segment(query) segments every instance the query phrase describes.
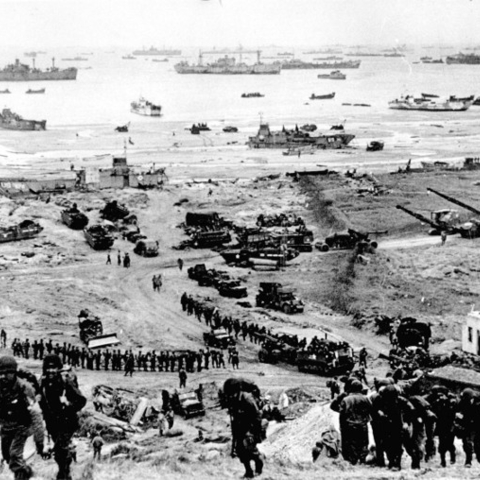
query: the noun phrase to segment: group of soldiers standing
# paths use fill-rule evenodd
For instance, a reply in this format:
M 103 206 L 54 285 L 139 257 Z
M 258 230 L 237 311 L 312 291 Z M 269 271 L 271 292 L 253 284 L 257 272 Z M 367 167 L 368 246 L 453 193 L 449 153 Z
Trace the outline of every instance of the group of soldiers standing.
M 63 344 L 53 343 L 51 339 L 45 342 L 43 339 L 30 343 L 29 339 L 22 341 L 16 337 L 12 343 L 13 356 L 42 360 L 45 353 L 58 355 L 64 364 L 77 368 L 92 370 L 119 371 L 124 371 L 126 375 L 132 375 L 134 371 L 155 372 L 169 372 L 180 371 L 183 367 L 188 373 L 199 372 L 203 369 L 216 368 L 226 368 L 226 363 L 231 364 L 234 369 L 239 367 L 238 350 L 234 347 L 229 348 L 226 354 L 221 350 L 207 348 L 196 351 L 187 350 L 175 351 L 157 351 L 153 350 L 144 352 L 140 350 L 136 353 L 131 350 L 109 349 L 99 349 L 93 350 L 72 345 L 65 342 Z
M 340 414 L 340 422 L 342 453 L 343 457 L 352 464 L 365 463 L 369 459 L 380 467 L 386 466 L 393 471 L 401 470 L 401 461 L 404 450 L 411 457 L 411 469 L 419 469 L 422 461 L 428 461 L 434 458 L 436 452 L 435 437 L 438 437 L 438 450 L 441 466 L 445 468 L 448 454 L 451 465 L 456 462 L 455 437 L 462 439 L 465 456 L 465 467 L 471 467 L 474 452 L 480 462 L 480 394 L 467 387 L 458 396 L 443 386 L 433 386 L 426 395 L 411 394 L 407 386 L 402 387 L 390 377 L 382 380 L 374 380 L 375 392 L 368 394 L 365 385 L 354 376 L 350 376 L 345 382 L 344 391 L 335 397 L 331 404 L 331 408 Z M 368 429 L 369 423 L 372 428 L 375 444 L 374 456 L 369 450 Z

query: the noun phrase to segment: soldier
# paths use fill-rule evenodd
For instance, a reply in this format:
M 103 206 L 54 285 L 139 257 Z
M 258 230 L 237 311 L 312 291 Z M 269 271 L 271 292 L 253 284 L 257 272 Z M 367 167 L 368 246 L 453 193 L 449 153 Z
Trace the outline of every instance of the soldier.
M 131 258 L 130 260 L 129 253 L 127 252 L 124 254 L 123 265 L 125 268 L 129 268 L 131 263 Z
M 362 392 L 363 386 L 359 380 L 353 380 L 349 386 L 347 395 L 337 405 L 336 401 L 332 402 L 331 408 L 335 410 L 337 407 L 340 414 L 340 425 L 342 441 L 343 446 L 342 451 L 343 457 L 353 465 L 359 463 L 364 463 L 368 452 L 368 424 L 371 420 L 371 416 L 372 406 L 370 401 Z
M 2 454 L 3 458 L 8 464 L 14 475 L 15 480 L 27 480 L 33 476 L 33 471 L 26 463 L 23 456 L 23 452 L 26 441 L 31 432 L 32 426 L 32 417 L 30 413 L 35 404 L 35 392 L 31 385 L 17 376 L 17 361 L 12 357 L 4 356 L 0 358 L 0 430 Z
M 239 356 L 238 352 L 235 347 L 232 353 L 232 368 L 235 369 L 239 370 Z
M 178 267 L 180 271 L 180 273 L 183 269 L 184 263 L 183 259 L 179 258 L 177 260 Z
M 340 394 L 340 385 L 338 382 L 338 377 L 334 377 L 333 379 L 327 381 L 326 383 L 326 387 L 330 389 L 331 395 L 331 399 L 333 400 L 336 396 Z
M 461 437 L 466 458 L 465 459 L 465 467 L 470 468 L 472 464 L 473 454 L 475 453 L 478 461 L 480 461 L 480 424 L 478 417 L 478 413 L 480 406 L 480 397 L 478 393 L 469 388 L 467 388 L 462 391 L 458 406 L 459 419 L 462 433 Z
M 225 381 L 223 388 L 223 393 L 224 403 L 227 407 L 230 415 L 232 434 L 232 456 L 237 455 L 239 459 L 245 467 L 245 478 L 254 478 L 254 472 L 251 466 L 251 460 L 255 465 L 255 472 L 258 476 L 262 473 L 264 464 L 262 455 L 257 448 L 257 444 L 263 441 L 261 409 L 259 407 L 259 391 L 258 387 L 250 382 L 232 378 Z
M 107 255 L 107 259 L 106 263 L 107 265 L 111 265 L 112 261 L 111 263 L 111 257 L 109 252 Z
M 3 348 L 6 348 L 7 336 L 6 332 L 2 327 L 0 334 L 0 338 L 1 344 Z
M 93 460 L 97 459 L 100 460 L 101 458 L 101 451 L 104 444 L 104 439 L 98 434 L 93 436 L 92 443 L 91 441 L 93 448 Z
M 40 384 L 40 404 L 48 431 L 54 442 L 54 457 L 59 468 L 56 480 L 71 480 L 70 468 L 73 458 L 73 449 L 71 443 L 72 436 L 78 428 L 78 412 L 86 405 L 86 399 L 80 392 L 76 378 L 69 376 L 62 376 L 61 371 L 63 367 L 60 357 L 56 355 L 46 355 L 43 362 L 43 374 Z
M 38 358 L 41 360 L 43 360 L 44 353 L 45 347 L 43 340 L 44 339 L 41 339 L 38 345 Z
M 124 376 L 127 376 L 129 373 L 132 378 L 135 367 L 135 360 L 133 355 L 131 352 L 127 355 L 125 363 L 125 372 Z
M 359 367 L 362 367 L 367 368 L 367 359 L 368 355 L 367 351 L 365 347 L 364 347 L 360 350 L 359 355 Z
M 182 367 L 179 371 L 179 388 L 186 388 L 187 373 L 186 372 L 184 368 Z

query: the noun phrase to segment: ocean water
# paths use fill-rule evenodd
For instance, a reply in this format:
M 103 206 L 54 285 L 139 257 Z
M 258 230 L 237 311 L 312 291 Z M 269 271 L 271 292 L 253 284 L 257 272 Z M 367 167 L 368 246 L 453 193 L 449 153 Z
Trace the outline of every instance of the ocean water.
M 49 66 L 53 55 L 59 68 L 75 66 L 80 68 L 76 81 L 42 82 L 0 82 L 0 91 L 8 87 L 13 94 L 0 96 L 0 107 L 6 106 L 26 118 L 46 119 L 48 130 L 70 128 L 91 128 L 135 122 L 137 129 L 151 129 L 154 121 L 155 131 L 171 128 L 171 122 L 187 126 L 197 122 L 207 122 L 211 126 L 231 124 L 254 131 L 261 119 L 275 126 L 311 123 L 326 127 L 346 120 L 351 123 L 420 121 L 438 114 L 443 119 L 454 118 L 464 122 L 480 118 L 480 107 L 473 107 L 465 113 L 443 113 L 401 112 L 388 109 L 388 102 L 403 94 L 428 93 L 463 96 L 480 94 L 480 66 L 412 63 L 425 54 L 437 58 L 456 51 L 419 50 L 408 53 L 406 58 L 358 57 L 362 63 L 359 69 L 345 69 L 347 80 L 325 80 L 316 78 L 318 73 L 328 73 L 330 70 L 284 70 L 278 75 L 182 75 L 175 72 L 173 65 L 182 59 L 196 62 L 196 50 L 179 57 L 171 57 L 168 62 L 152 62 L 152 57 L 139 57 L 135 60 L 124 60 L 121 56 L 130 53 L 124 50 L 88 49 L 93 55 L 80 55 L 87 50 L 80 48 L 74 50 L 49 52 L 36 58 L 36 65 L 42 69 Z M 163 116 L 159 119 L 143 118 L 130 112 L 130 103 L 141 95 L 163 107 Z M 30 59 L 17 50 L 0 52 L 0 68 L 18 58 L 24 63 L 32 64 Z M 311 93 L 324 94 L 332 92 L 336 94 L 333 100 L 308 100 Z M 241 99 L 241 93 L 258 91 L 266 96 L 262 98 Z M 60 59 L 76 55 L 84 56 L 90 60 L 82 62 L 67 62 Z M 44 86 L 47 92 L 43 95 L 25 95 L 27 88 L 38 89 Z M 324 55 L 304 55 L 297 50 L 297 57 L 305 60 Z M 342 103 L 366 103 L 372 107 L 343 106 Z M 255 55 L 244 55 L 244 62 L 254 63 Z M 275 52 L 263 51 L 264 57 Z

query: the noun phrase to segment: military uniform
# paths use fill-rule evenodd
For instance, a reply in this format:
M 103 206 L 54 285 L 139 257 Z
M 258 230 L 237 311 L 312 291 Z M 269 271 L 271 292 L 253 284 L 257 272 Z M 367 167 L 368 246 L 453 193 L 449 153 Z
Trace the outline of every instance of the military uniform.
M 72 436 L 78 428 L 78 412 L 86 405 L 86 399 L 81 393 L 72 377 L 63 377 L 60 372 L 63 366 L 59 357 L 55 355 L 47 355 L 44 360 L 43 367 L 44 372 L 40 385 L 40 403 L 48 431 L 54 442 L 54 457 L 59 469 L 56 480 L 71 480 L 70 468 L 73 458 L 73 449 L 71 443 Z M 56 374 L 49 374 L 50 369 L 56 369 Z
M 33 474 L 31 467 L 27 465 L 23 457 L 24 448 L 27 438 L 32 432 L 33 425 L 30 410 L 35 402 L 35 393 L 33 387 L 26 381 L 17 377 L 17 363 L 13 357 L 0 357 L 0 372 L 1 376 L 0 385 L 0 410 L 1 444 L 3 458 L 8 464 L 14 475 L 15 480 L 28 480 Z

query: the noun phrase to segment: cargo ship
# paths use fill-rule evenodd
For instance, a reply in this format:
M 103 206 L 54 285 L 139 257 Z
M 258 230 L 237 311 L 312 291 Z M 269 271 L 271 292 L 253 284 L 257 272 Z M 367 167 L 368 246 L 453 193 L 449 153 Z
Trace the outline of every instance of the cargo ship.
M 242 62 L 237 63 L 235 58 L 226 56 L 212 63 L 205 65 L 202 62 L 202 54 L 200 54 L 198 64 L 195 65 L 191 65 L 187 62 L 182 61 L 174 66 L 177 73 L 184 74 L 279 74 L 281 69 L 281 63 L 278 62 L 270 64 L 260 62 L 260 53 L 258 50 L 257 55 L 257 63 L 252 65 L 248 65 Z
M 73 67 L 61 70 L 55 66 L 55 59 L 52 59 L 52 67 L 49 68 L 43 71 L 35 67 L 35 63 L 33 58 L 33 66 L 32 68 L 25 64 L 21 64 L 17 58 L 14 64 L 8 65 L 0 71 L 0 81 L 26 81 L 67 80 L 75 80 L 77 75 L 77 69 Z
M 474 96 L 463 98 L 456 98 L 455 95 L 443 100 L 438 98 L 425 97 L 417 98 L 410 95 L 389 102 L 389 108 L 401 110 L 428 111 L 442 112 L 449 111 L 464 111 L 468 110 L 475 100 Z
M 23 119 L 19 114 L 13 113 L 9 108 L 4 108 L 0 115 L 0 128 L 12 130 L 31 131 L 37 131 L 46 130 L 46 120 L 36 121 L 38 120 L 27 120 Z
M 322 62 L 318 63 L 314 62 L 307 62 L 297 59 L 291 59 L 293 60 L 286 61 L 281 64 L 281 68 L 286 70 L 287 69 L 330 69 L 353 68 L 359 68 L 361 61 L 359 60 L 352 60 L 337 62 Z
M 472 54 L 468 54 L 458 53 L 458 54 L 446 57 L 446 63 L 449 64 L 461 64 L 476 65 L 480 65 L 480 55 Z
M 356 136 L 352 134 L 338 133 L 334 133 L 326 135 L 321 134 L 313 136 L 306 132 L 302 131 L 297 128 L 290 130 L 284 128 L 280 131 L 272 132 L 268 124 L 261 124 L 256 136 L 249 137 L 248 146 L 251 148 L 278 148 L 287 149 L 310 146 L 319 149 L 340 149 L 346 147 Z
M 139 56 L 170 56 L 181 55 L 183 51 L 176 49 L 160 49 L 162 50 L 157 49 L 152 46 L 148 49 L 136 50 L 132 52 L 132 55 Z
M 148 101 L 141 96 L 138 101 L 131 102 L 131 112 L 141 115 L 146 116 L 154 116 L 158 117 L 161 116 L 161 112 L 162 108 L 160 105 L 156 105 Z

